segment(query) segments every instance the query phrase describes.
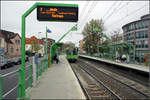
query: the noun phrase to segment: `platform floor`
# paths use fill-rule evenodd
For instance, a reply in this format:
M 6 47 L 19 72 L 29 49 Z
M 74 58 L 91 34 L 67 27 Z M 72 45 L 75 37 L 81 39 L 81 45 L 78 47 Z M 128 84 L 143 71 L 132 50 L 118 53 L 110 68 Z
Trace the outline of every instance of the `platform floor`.
M 28 94 L 31 95 L 30 99 L 85 99 L 85 96 L 77 80 L 77 79 L 74 74 L 69 64 L 65 58 L 65 56 L 61 56 L 63 55 L 59 56 L 60 62 L 57 64 L 52 64 L 50 68 L 45 72 L 43 74 L 39 79 L 36 86 L 31 88 L 32 89 L 28 91 Z
M 124 67 L 136 70 L 142 71 L 148 73 L 149 71 L 149 67 L 147 66 L 139 65 L 133 64 L 129 64 L 118 62 L 105 59 L 94 57 L 83 55 L 79 55 L 82 57 L 93 59 L 98 60 L 103 62 L 107 62 L 112 64 L 119 65 L 123 67 Z

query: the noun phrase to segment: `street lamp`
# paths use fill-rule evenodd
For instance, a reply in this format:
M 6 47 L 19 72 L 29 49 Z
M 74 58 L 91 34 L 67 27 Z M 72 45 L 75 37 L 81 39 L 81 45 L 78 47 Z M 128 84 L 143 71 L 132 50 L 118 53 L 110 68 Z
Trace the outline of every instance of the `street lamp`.
M 38 41 L 38 52 L 39 54 L 39 49 L 40 43 L 40 39 L 39 35 L 43 32 L 38 32 L 38 39 L 37 37 Z

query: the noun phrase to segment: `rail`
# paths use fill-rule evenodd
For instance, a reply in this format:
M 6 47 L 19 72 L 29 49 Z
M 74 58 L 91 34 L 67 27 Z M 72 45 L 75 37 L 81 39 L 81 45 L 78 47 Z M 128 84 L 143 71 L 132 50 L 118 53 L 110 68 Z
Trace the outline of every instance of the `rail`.
M 85 89 L 78 76 L 73 68 L 72 64 L 70 64 L 71 68 L 73 71 L 79 83 L 85 94 L 87 98 L 87 99 L 91 99 L 91 98 L 88 94 L 87 90 Z
M 95 79 L 98 83 L 102 84 L 105 88 L 106 89 L 109 91 L 111 92 L 109 93 L 112 93 L 117 99 L 122 100 L 122 98 L 110 89 L 108 89 L 110 88 L 106 86 L 103 82 L 99 80 L 92 74 L 87 71 L 80 66 L 82 65 L 77 65 L 89 75 Z
M 114 80 L 119 83 L 123 84 L 125 86 L 124 89 L 126 87 L 131 89 L 137 93 L 142 95 L 142 96 L 146 98 L 150 97 L 146 94 L 128 85 L 116 79 L 110 75 L 107 74 L 99 70 L 93 66 L 91 67 L 97 71 L 97 72 L 94 73 L 100 72 L 101 74 L 106 76 L 112 79 L 113 80 Z M 95 79 L 97 78 L 92 74 L 87 71 L 80 66 L 82 65 L 79 65 L 79 67 L 88 73 L 92 76 L 93 76 L 94 80 Z M 100 81 L 99 79 L 98 81 Z M 108 78 L 108 80 L 109 80 L 109 79 Z M 102 81 L 102 83 L 103 83 L 103 82 Z M 108 87 L 108 89 L 109 89 L 109 88 Z M 113 92 L 113 91 L 112 90 L 112 92 Z

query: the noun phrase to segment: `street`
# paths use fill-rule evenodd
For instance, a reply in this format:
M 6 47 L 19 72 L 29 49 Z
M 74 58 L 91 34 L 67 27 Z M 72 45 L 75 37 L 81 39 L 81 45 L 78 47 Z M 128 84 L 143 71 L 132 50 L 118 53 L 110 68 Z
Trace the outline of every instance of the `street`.
M 0 74 L 6 77 L 3 78 L 3 94 L 4 92 L 3 96 L 4 94 L 4 99 L 10 98 L 15 99 L 17 98 L 17 86 L 19 77 L 18 76 L 19 74 L 17 70 L 19 70 L 19 69 L 21 66 L 21 64 L 17 65 L 15 65 L 12 67 L 6 69 L 0 70 Z M 32 60 L 31 59 L 33 58 L 29 58 L 29 61 L 26 62 L 26 79 L 28 78 L 28 74 L 29 70 L 27 69 L 29 69 L 29 65 L 32 64 Z M 39 58 L 39 62 L 38 60 L 39 65 L 38 68 L 40 65 L 40 61 L 44 58 Z M 26 90 L 28 86 L 28 80 L 26 80 Z M 9 75 L 8 75 L 9 73 L 13 73 Z

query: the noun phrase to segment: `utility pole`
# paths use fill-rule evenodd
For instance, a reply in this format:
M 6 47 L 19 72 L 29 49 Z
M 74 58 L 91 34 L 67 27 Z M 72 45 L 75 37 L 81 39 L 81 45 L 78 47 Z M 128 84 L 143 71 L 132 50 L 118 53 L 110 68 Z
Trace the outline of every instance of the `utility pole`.
M 149 62 L 148 60 L 149 64 L 149 90 L 150 88 L 150 18 L 148 21 L 148 51 L 149 57 L 148 55 L 149 60 L 148 58 Z M 149 2 L 150 4 L 150 1 Z

